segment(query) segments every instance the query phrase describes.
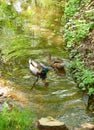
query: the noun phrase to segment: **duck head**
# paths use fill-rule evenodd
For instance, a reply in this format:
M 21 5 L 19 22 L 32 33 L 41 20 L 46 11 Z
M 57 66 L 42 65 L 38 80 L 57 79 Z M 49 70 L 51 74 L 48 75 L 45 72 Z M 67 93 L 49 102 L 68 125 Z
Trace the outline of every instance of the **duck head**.
M 43 67 L 42 72 L 46 73 L 51 70 L 51 67 Z

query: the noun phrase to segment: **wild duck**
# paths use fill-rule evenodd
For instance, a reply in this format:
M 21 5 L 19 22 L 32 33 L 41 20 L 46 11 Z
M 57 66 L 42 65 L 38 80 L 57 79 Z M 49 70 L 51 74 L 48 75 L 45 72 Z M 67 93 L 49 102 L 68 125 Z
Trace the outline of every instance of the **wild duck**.
M 65 63 L 63 59 L 57 58 L 52 58 L 50 53 L 49 52 L 45 53 L 48 55 L 48 60 L 47 61 L 48 63 L 54 70 L 55 71 L 59 74 L 61 75 L 62 74 L 66 74 L 65 67 Z
M 38 62 L 31 59 L 29 59 L 29 67 L 30 71 L 32 74 L 33 75 L 38 78 L 36 80 L 33 84 L 33 85 L 32 89 L 34 87 L 37 82 L 39 78 L 42 79 L 43 84 L 46 86 L 48 85 L 47 81 L 46 80 L 48 71 L 50 70 L 50 67 L 46 66 L 41 63 Z

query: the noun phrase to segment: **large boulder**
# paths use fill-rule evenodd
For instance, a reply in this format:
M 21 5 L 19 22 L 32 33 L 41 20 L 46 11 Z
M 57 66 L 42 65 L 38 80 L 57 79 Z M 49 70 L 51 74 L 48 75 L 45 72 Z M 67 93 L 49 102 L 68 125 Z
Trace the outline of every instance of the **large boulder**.
M 45 117 L 47 118 L 42 118 L 38 120 L 37 125 L 39 130 L 68 130 L 68 129 L 64 123 L 65 122 L 61 122 L 51 117 Z

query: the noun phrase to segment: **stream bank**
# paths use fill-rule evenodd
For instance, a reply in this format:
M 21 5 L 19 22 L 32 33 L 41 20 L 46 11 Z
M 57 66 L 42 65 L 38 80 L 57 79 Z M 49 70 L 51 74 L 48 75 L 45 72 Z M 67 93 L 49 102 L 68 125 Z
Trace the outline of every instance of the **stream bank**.
M 69 0 L 65 8 L 65 32 L 64 36 L 66 40 L 67 48 L 69 52 L 71 62 L 70 63 L 69 70 L 74 80 L 77 84 L 80 89 L 87 94 L 89 98 L 88 101 L 88 111 L 93 113 L 94 111 L 94 12 L 94 1 L 92 0 L 87 1 L 81 0 L 83 1 L 77 0 L 74 1 L 74 2 L 71 0 Z
M 20 86 L 15 86 L 18 88 L 19 89 L 15 90 L 14 83 L 10 81 L 6 80 L 2 77 L 0 79 L 0 111 L 2 111 L 4 106 L 4 104 L 8 104 L 6 105 L 10 108 L 8 109 L 11 109 L 16 106 L 24 108 L 27 106 L 29 106 L 30 103 L 28 99 L 28 96 L 20 90 L 19 91 Z

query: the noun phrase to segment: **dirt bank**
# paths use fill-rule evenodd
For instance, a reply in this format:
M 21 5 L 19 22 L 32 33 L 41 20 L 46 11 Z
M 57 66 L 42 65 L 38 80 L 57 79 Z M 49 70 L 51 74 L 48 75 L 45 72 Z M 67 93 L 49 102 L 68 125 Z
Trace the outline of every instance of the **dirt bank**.
M 29 106 L 29 103 L 28 96 L 23 92 L 18 89 L 16 90 L 14 86 L 14 83 L 12 83 L 9 81 L 4 80 L 6 79 L 0 78 L 0 110 L 2 110 L 5 103 L 7 103 L 8 107 L 11 108 L 16 105 L 17 106 L 24 107 Z

